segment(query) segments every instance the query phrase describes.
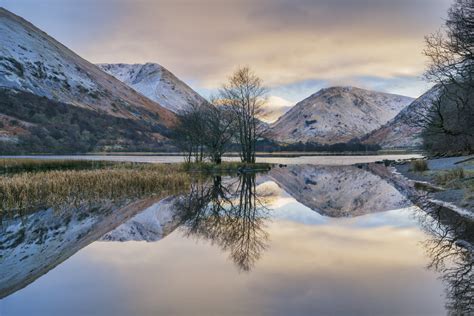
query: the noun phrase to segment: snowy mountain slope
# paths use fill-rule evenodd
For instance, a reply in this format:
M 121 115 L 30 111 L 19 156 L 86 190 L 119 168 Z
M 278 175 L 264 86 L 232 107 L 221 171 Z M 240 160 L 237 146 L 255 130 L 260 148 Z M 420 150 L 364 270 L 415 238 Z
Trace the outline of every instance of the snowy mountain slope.
M 152 208 L 159 210 L 160 201 L 155 198 L 136 201 L 119 208 L 112 205 L 105 205 L 93 207 L 72 208 L 60 211 L 49 209 L 31 214 L 24 218 L 19 218 L 12 220 L 5 220 L 0 227 L 0 257 L 2 269 L 0 269 L 0 298 L 6 297 L 29 284 L 61 263 L 89 244 L 99 239 L 105 234 L 119 226 L 143 210 Z M 159 236 L 163 237 L 164 233 L 172 231 L 166 228 L 166 222 L 162 225 L 155 221 L 153 225 L 161 226 Z
M 185 108 L 191 103 L 201 103 L 206 100 L 202 97 L 168 70 L 160 65 L 155 63 L 147 63 L 145 64 L 97 64 L 101 69 L 128 85 L 135 90 L 150 99 L 158 103 L 164 107 L 176 113 Z
M 286 168 L 273 168 L 268 175 L 289 194 L 299 202 L 322 215 L 332 217 L 352 217 L 366 214 L 403 208 L 412 205 L 407 199 L 386 181 L 370 172 L 351 166 L 338 166 L 290 165 Z
M 271 126 L 271 138 L 285 143 L 306 142 L 315 142 L 323 144 L 331 144 L 349 141 L 354 138 L 362 136 L 380 127 L 394 117 L 409 104 L 414 100 L 408 97 L 384 93 L 370 91 L 352 87 L 333 87 L 331 88 L 323 89 L 298 103 Z
M 55 100 L 78 106 L 101 111 L 114 116 L 159 123 L 165 126 L 171 126 L 175 120 L 174 114 L 129 87 L 125 84 L 104 72 L 98 67 L 83 59 L 54 39 L 25 20 L 0 7 L 0 87 L 12 88 L 26 91 Z
M 398 148 L 419 147 L 422 145 L 422 141 L 419 135 L 422 129 L 418 123 L 417 125 L 417 120 L 421 114 L 425 114 L 428 110 L 430 105 L 438 94 L 438 88 L 435 86 L 410 104 L 395 117 L 387 123 L 378 129 L 361 138 L 361 142 L 369 144 L 377 144 L 385 148 Z

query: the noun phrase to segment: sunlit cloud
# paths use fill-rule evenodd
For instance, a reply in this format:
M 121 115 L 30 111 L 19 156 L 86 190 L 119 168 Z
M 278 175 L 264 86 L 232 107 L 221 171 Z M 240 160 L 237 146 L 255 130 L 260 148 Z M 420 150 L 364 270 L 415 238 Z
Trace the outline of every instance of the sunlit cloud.
M 294 104 L 294 103 L 281 97 L 273 95 L 270 95 L 267 99 L 263 107 L 263 113 L 259 118 L 266 122 L 270 123 L 275 121 L 282 115 L 288 111 Z
M 298 85 L 316 81 L 323 85 L 359 85 L 367 88 L 418 96 L 427 88 L 421 77 L 426 63 L 422 53 L 424 35 L 436 30 L 441 24 L 451 0 L 310 0 L 265 0 L 255 1 L 205 0 L 201 1 L 171 0 L 151 0 L 129 1 L 125 0 L 83 1 L 79 4 L 71 0 L 46 0 L 42 1 L 24 0 L 1 3 L 7 8 L 33 22 L 92 62 L 119 62 L 132 63 L 157 62 L 168 68 L 198 91 L 215 91 L 239 65 L 247 65 L 253 68 L 271 89 L 270 95 L 276 95 L 294 103 L 315 92 Z

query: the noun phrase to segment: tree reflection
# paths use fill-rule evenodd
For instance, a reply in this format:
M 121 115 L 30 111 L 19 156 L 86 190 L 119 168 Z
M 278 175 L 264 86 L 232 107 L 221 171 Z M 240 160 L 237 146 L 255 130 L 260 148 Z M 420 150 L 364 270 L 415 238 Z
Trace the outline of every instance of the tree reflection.
M 474 277 L 473 271 L 474 239 L 474 222 L 465 219 L 458 215 L 441 207 L 431 207 L 431 212 L 419 211 L 418 216 L 425 230 L 431 237 L 423 243 L 431 260 L 427 267 L 436 271 L 441 274 L 441 279 L 445 282 L 446 286 L 447 302 L 446 306 L 452 315 L 474 315 Z
M 218 245 L 222 250 L 230 253 L 230 257 L 241 271 L 250 271 L 263 252 L 267 248 L 268 234 L 264 229 L 265 222 L 268 218 L 268 210 L 265 206 L 266 202 L 264 198 L 257 193 L 255 174 L 245 174 L 235 178 L 223 180 L 221 176 L 216 176 L 210 179 L 200 179 L 193 184 L 189 194 L 177 200 L 175 206 L 182 226 L 188 236 L 209 240 L 214 244 Z

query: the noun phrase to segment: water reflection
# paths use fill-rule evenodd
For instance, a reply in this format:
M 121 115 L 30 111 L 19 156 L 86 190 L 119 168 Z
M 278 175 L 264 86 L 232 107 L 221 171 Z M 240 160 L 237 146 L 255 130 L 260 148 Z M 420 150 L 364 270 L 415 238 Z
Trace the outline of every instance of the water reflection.
M 416 216 L 424 229 L 430 236 L 423 244 L 430 259 L 430 262 L 427 267 L 439 273 L 446 286 L 447 301 L 446 306 L 452 315 L 470 315 L 474 314 L 474 273 L 473 268 L 474 260 L 474 222 L 467 220 L 456 214 L 442 207 L 435 207 L 431 206 L 430 213 L 420 209 Z
M 136 214 L 158 203 L 155 207 L 159 207 L 159 198 L 154 197 L 127 203 L 121 206 L 111 203 L 64 208 L 55 210 L 51 208 L 33 213 L 24 217 L 17 217 L 13 219 L 4 220 L 0 226 L 0 298 L 7 296 L 29 284 L 70 257 L 78 251 L 100 238 L 105 234 L 128 220 Z
M 216 296 L 231 283 L 236 299 L 219 297 L 224 303 L 220 311 L 227 312 L 230 304 L 239 304 L 237 298 L 248 302 L 258 314 L 264 304 L 271 314 L 277 311 L 334 314 L 334 297 L 345 303 L 343 311 L 347 314 L 354 305 L 363 306 L 360 315 L 402 310 L 409 311 L 430 311 L 423 314 L 437 315 L 443 303 L 439 300 L 430 305 L 442 293 L 441 284 L 433 275 L 437 272 L 446 284 L 447 308 L 455 315 L 473 314 L 473 224 L 441 209 L 429 212 L 413 207 L 399 210 L 412 204 L 387 181 L 369 171 L 350 166 L 335 167 L 306 165 L 293 165 L 286 168 L 275 168 L 266 174 L 197 178 L 186 193 L 174 196 L 133 201 L 119 206 L 113 204 L 55 212 L 51 209 L 3 222 L 0 227 L 0 299 L 18 291 L 17 297 L 29 299 L 32 292 L 19 290 L 84 248 L 96 265 L 99 257 L 104 270 L 115 264 L 123 265 L 119 273 L 108 272 L 111 279 L 128 276 L 128 282 L 118 283 L 123 287 L 148 285 L 147 290 L 134 298 L 134 302 L 155 291 L 174 302 L 173 307 L 184 305 L 181 293 L 186 292 L 188 301 L 194 300 L 208 280 L 218 275 L 222 278 L 213 289 Z M 169 311 L 166 298 L 157 304 L 154 296 L 149 300 L 156 310 Z M 225 253 L 234 264 L 221 265 L 215 253 Z M 211 303 L 204 301 L 209 314 L 216 311 Z M 417 242 L 429 238 L 423 242 L 428 258 L 422 252 Z M 98 284 L 108 291 L 108 285 L 95 275 Z M 193 240 L 206 241 L 215 248 L 196 244 Z M 161 286 L 163 277 L 168 280 L 167 286 Z M 233 276 L 236 271 L 250 272 Z M 201 300 L 211 297 L 204 292 Z M 423 269 L 428 260 L 430 270 Z M 209 266 L 214 267 L 220 271 L 210 271 Z M 287 304 L 288 296 L 295 304 Z M 142 259 L 136 263 L 130 257 Z M 187 276 L 182 278 L 175 276 L 182 273 Z M 75 278 L 68 274 L 60 277 Z M 206 272 L 195 267 L 205 267 Z M 83 278 L 95 277 L 82 274 Z M 415 212 L 417 221 L 411 217 Z
M 268 234 L 265 230 L 265 222 L 268 218 L 268 212 L 264 195 L 259 195 L 257 191 L 255 174 L 245 174 L 233 179 L 228 179 L 224 183 L 221 176 L 216 176 L 204 182 L 200 181 L 193 184 L 190 194 L 175 201 L 175 208 L 180 219 L 180 223 L 185 232 L 186 236 L 206 239 L 219 246 L 222 250 L 230 253 L 230 257 L 241 271 L 249 271 L 260 257 L 262 252 L 267 248 Z
M 384 179 L 366 170 L 360 169 L 354 166 L 328 166 L 306 165 L 292 165 L 285 168 L 273 168 L 268 175 L 296 200 L 322 215 L 333 217 L 352 217 L 372 213 L 404 208 L 411 205 L 408 199 L 399 192 Z
M 174 203 L 176 199 L 176 196 L 171 196 L 153 204 L 130 219 L 113 230 L 105 234 L 100 240 L 101 241 L 119 242 L 134 241 L 156 242 L 163 238 L 175 230 L 180 225 L 174 208 Z

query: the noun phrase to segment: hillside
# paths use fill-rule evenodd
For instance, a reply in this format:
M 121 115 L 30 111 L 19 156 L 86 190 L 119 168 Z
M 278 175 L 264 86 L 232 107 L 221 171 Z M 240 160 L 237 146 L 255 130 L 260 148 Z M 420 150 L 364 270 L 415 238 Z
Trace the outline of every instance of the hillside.
M 200 95 L 169 71 L 160 65 L 155 63 L 147 63 L 145 64 L 99 64 L 98 66 L 104 71 L 108 73 L 148 98 L 158 103 L 164 107 L 176 113 L 185 108 L 191 103 L 198 104 L 206 101 Z
M 368 144 L 377 144 L 385 148 L 407 148 L 420 147 L 422 144 L 422 140 L 419 133 L 422 131 L 420 124 L 417 124 L 418 118 L 422 115 L 426 113 L 431 103 L 437 97 L 437 88 L 434 87 L 414 101 L 394 118 L 383 126 L 367 135 L 361 139 L 362 142 Z
M 30 23 L 6 10 L 0 7 L 0 85 L 3 94 L 8 94 L 10 100 L 15 99 L 13 103 L 29 107 L 34 96 L 44 97 L 53 102 L 64 104 L 77 108 L 94 112 L 101 116 L 106 115 L 110 117 L 134 121 L 134 124 L 141 127 L 141 132 L 155 130 L 147 136 L 162 140 L 166 138 L 166 133 L 176 120 L 176 116 L 170 111 L 153 101 L 140 94 L 122 82 L 104 72 L 98 67 L 83 59 L 63 45 Z M 28 134 L 33 122 L 22 119 L 23 123 L 16 127 L 17 118 L 15 113 L 7 114 L 0 111 L 0 140 L 18 143 L 17 134 Z M 29 93 L 9 94 L 7 89 Z M 108 129 L 107 120 L 103 120 L 105 125 L 99 128 Z M 44 114 L 37 106 L 34 110 Z M 24 96 L 28 99 L 23 102 L 20 98 Z M 77 116 L 81 113 L 76 111 Z
M 409 104 L 414 100 L 409 97 L 365 90 L 352 87 L 333 87 L 331 88 L 323 89 L 298 103 L 271 126 L 270 134 L 273 139 L 286 143 L 307 142 L 314 142 L 322 144 L 332 144 L 346 142 L 364 135 L 380 127 L 394 117 Z
M 56 101 L 27 92 L 12 89 L 0 88 L 0 153 L 6 154 L 49 153 L 81 153 L 95 151 L 148 151 L 165 150 L 170 147 L 165 137 L 170 133 L 167 127 L 159 124 L 147 123 L 137 120 L 109 115 L 109 114 Z

